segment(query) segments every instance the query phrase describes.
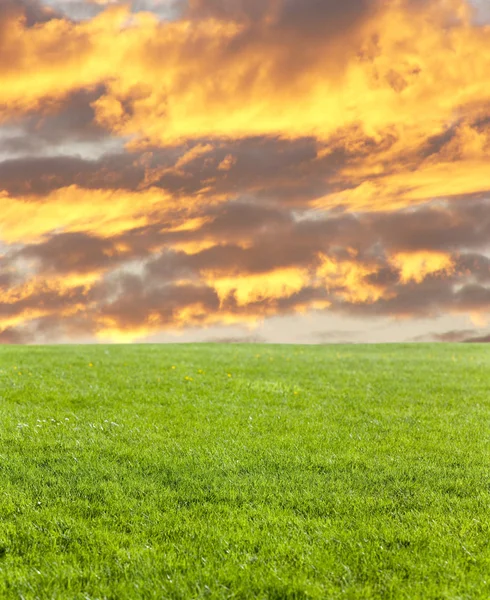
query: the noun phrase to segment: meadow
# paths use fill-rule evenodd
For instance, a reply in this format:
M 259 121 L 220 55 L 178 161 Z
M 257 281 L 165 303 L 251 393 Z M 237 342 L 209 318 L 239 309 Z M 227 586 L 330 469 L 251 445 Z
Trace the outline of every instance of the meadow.
M 490 597 L 490 346 L 477 345 L 282 346 L 210 345 L 0 347 L 0 598 L 32 600 L 219 599 L 256 600 L 409 598 L 471 600 Z

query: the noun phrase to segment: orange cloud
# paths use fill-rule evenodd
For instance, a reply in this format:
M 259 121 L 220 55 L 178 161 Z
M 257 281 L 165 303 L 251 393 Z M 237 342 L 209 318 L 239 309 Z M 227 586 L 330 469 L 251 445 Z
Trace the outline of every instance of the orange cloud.
M 349 260 L 340 262 L 328 256 L 320 255 L 321 262 L 318 272 L 318 276 L 323 283 L 328 287 L 338 288 L 338 295 L 345 300 L 352 303 L 372 303 L 382 298 L 388 298 L 394 294 L 388 290 L 383 286 L 372 283 L 368 280 L 369 276 L 377 273 L 380 267 L 376 265 L 366 265 L 357 263 L 353 260 Z
M 104 84 L 107 91 L 93 103 L 97 121 L 116 135 L 132 137 L 131 148 L 202 139 L 233 139 L 270 134 L 289 139 L 310 135 L 326 142 L 340 131 L 356 130 L 378 142 L 390 136 L 395 140 L 386 154 L 375 152 L 359 166 L 341 172 L 342 182 L 375 176 L 374 182 L 361 182 L 351 191 L 318 200 L 319 207 L 343 202 L 354 209 L 395 208 L 435 197 L 473 193 L 490 189 L 487 164 L 489 135 L 467 125 L 435 161 L 427 161 L 414 172 L 409 167 L 390 174 L 383 165 L 408 152 L 415 152 L 430 138 L 441 134 L 463 115 L 468 123 L 490 102 L 490 27 L 471 25 L 469 4 L 463 0 L 437 0 L 415 4 L 400 0 L 381 2 L 340 39 L 333 34 L 314 41 L 315 52 L 306 31 L 292 42 L 280 27 L 281 2 L 261 23 L 253 25 L 242 20 L 210 18 L 160 21 L 150 13 L 131 14 L 126 7 L 110 7 L 92 20 L 76 23 L 58 18 L 29 29 L 14 18 L 3 27 L 5 38 L 0 54 L 2 93 L 0 114 L 4 119 L 17 111 L 29 111 L 58 102 L 72 91 Z M 212 148 L 199 142 L 174 165 L 177 170 Z M 218 169 L 228 170 L 232 163 L 232 158 L 223 160 Z M 162 173 L 157 170 L 149 183 Z
M 34 276 L 6 290 L 0 291 L 0 303 L 5 304 L 13 304 L 29 298 L 37 294 L 48 291 L 53 291 L 62 296 L 76 288 L 82 294 L 86 294 L 100 277 L 102 273 L 97 273 L 79 274 L 69 274 L 65 277 L 61 278 L 57 277 L 38 276 Z
M 364 181 L 355 187 L 326 195 L 312 201 L 312 206 L 322 209 L 328 209 L 340 206 L 344 206 L 354 211 L 377 211 L 396 210 L 430 201 L 437 198 L 449 198 L 474 194 L 490 190 L 490 172 L 488 168 L 488 161 L 482 157 L 478 160 L 471 160 L 422 165 L 415 171 L 408 170 L 391 175 L 373 177 Z M 347 182 L 349 174 L 352 178 L 360 178 L 360 173 L 353 169 L 343 173 L 343 180 Z
M 378 137 L 393 127 L 410 142 L 440 132 L 463 108 L 487 102 L 490 97 L 489 69 L 490 63 L 490 29 L 467 24 L 468 4 L 463 0 L 438 0 L 416 6 L 398 0 L 378 3 L 378 8 L 340 41 L 334 36 L 315 41 L 315 52 L 309 52 L 301 69 L 291 69 L 291 78 L 282 70 L 294 52 L 304 55 L 311 42 L 308 37 L 295 39 L 296 48 L 273 22 L 251 33 L 242 21 L 212 19 L 160 22 L 150 13 L 131 14 L 126 8 L 112 7 L 91 20 L 77 23 L 54 19 L 31 30 L 15 19 L 7 25 L 2 55 L 2 104 L 10 109 L 31 110 L 44 99 L 58 99 L 72 90 L 106 83 L 109 91 L 94 103 L 99 121 L 116 133 L 158 144 L 204 137 L 237 137 L 260 135 L 304 136 L 310 134 L 324 139 L 348 124 L 360 124 L 366 133 Z M 240 52 L 230 52 L 229 45 L 243 39 Z M 457 15 L 464 20 L 449 27 L 447 23 Z
M 87 295 L 102 275 L 101 271 L 82 275 L 76 274 L 69 274 L 64 277 L 31 274 L 27 274 L 24 280 L 19 282 L 7 289 L 0 289 L 0 306 L 4 307 L 3 313 L 0 317 L 0 332 L 13 327 L 24 327 L 33 321 L 54 315 L 58 318 L 66 318 L 80 313 L 84 313 L 89 309 Z M 6 312 L 5 308 L 11 309 Z
M 412 281 L 420 284 L 427 276 L 437 273 L 441 275 L 449 275 L 453 273 L 455 268 L 455 264 L 453 259 L 450 255 L 440 252 L 419 251 L 411 253 L 404 252 L 400 252 L 391 257 L 390 261 L 400 272 L 400 278 L 403 284 Z
M 362 24 L 351 43 L 357 53 L 344 49 L 346 63 L 340 74 L 331 63 L 330 54 L 341 52 L 329 38 L 319 45 L 302 73 L 293 72 L 287 90 L 280 84 L 280 66 L 292 50 L 284 38 L 275 36 L 272 29 L 270 37 L 252 38 L 242 51 L 232 57 L 226 55 L 226 47 L 232 39 L 247 35 L 241 23 L 209 21 L 194 23 L 191 38 L 185 22 L 164 25 L 160 51 L 165 52 L 167 39 L 186 45 L 185 60 L 174 50 L 158 63 L 151 63 L 136 50 L 134 67 L 111 81 L 109 93 L 95 104 L 100 122 L 121 134 L 139 136 L 153 143 L 200 137 L 238 137 L 267 134 L 294 137 L 310 134 L 324 139 L 341 127 L 359 122 L 366 133 L 375 137 L 382 136 L 388 127 L 394 127 L 411 141 L 440 132 L 462 107 L 490 99 L 490 88 L 487 77 L 490 64 L 489 31 L 464 24 L 450 28 L 444 26 L 445 19 L 466 7 L 463 2 L 450 4 L 442 1 L 430 3 L 428 9 L 408 10 L 403 2 L 386 3 L 373 19 Z M 122 110 L 122 100 L 131 102 L 131 116 Z M 135 93 L 136 85 L 143 84 L 148 91 Z M 245 77 L 252 81 L 252 85 L 245 85 Z M 197 45 L 202 52 L 192 51 Z
M 219 165 L 217 170 L 224 171 L 228 171 L 232 168 L 235 163 L 236 165 L 236 158 L 231 155 L 227 155 Z
M 83 89 L 83 110 L 98 136 L 111 135 L 125 142 L 127 177 L 119 177 L 117 160 L 59 162 L 51 172 L 22 187 L 12 178 L 0 194 L 0 241 L 9 247 L 0 258 L 8 266 L 0 274 L 1 330 L 56 317 L 85 316 L 101 339 L 135 339 L 166 328 L 203 327 L 219 323 L 252 325 L 267 316 L 350 305 L 351 310 L 386 310 L 401 315 L 422 304 L 416 290 L 429 289 L 450 310 L 485 314 L 488 288 L 483 253 L 465 275 L 458 272 L 457 245 L 468 244 L 468 230 L 486 219 L 482 208 L 463 219 L 441 214 L 438 220 L 456 231 L 453 247 L 440 234 L 437 245 L 407 234 L 404 245 L 388 235 L 381 219 L 416 211 L 434 199 L 451 199 L 490 191 L 490 125 L 490 27 L 473 25 L 469 1 L 461 0 L 376 0 L 353 16 L 332 1 L 329 16 L 320 2 L 311 4 L 318 15 L 302 13 L 309 2 L 219 3 L 194 0 L 180 18 L 167 22 L 148 12 L 133 14 L 127 6 L 109 6 L 96 17 L 79 22 L 53 18 L 30 27 L 11 10 L 0 21 L 0 123 L 26 128 L 34 139 L 42 128 L 41 120 L 59 118 L 55 134 L 44 133 L 46 145 L 58 136 L 67 119 L 61 108 Z M 278 212 L 260 227 L 264 213 L 237 211 L 238 217 L 209 210 L 239 200 L 249 208 L 260 203 Z M 271 149 L 297 144 L 289 157 L 254 153 L 255 139 L 270 141 Z M 71 261 L 56 261 L 57 246 L 76 242 Z M 488 229 L 478 228 L 478 248 L 482 253 Z M 96 239 L 99 248 L 84 262 L 87 245 Z M 451 286 L 453 276 L 467 278 L 456 291 Z M 337 220 L 339 207 L 356 215 Z M 73 265 L 87 266 L 88 275 L 79 275 Z M 22 281 L 11 276 L 19 263 Z M 306 137 L 313 150 L 298 148 Z M 379 224 L 374 234 L 365 231 L 371 223 Z M 19 141 L 6 132 L 11 148 Z M 32 258 L 33 264 L 23 264 L 20 256 Z M 84 173 L 91 173 L 94 179 L 84 183 Z M 73 128 L 79 140 L 87 133 Z M 99 4 L 113 4 L 112 0 L 92 0 Z M 70 148 L 70 138 L 57 147 Z M 47 294 L 51 303 L 36 301 Z
M 115 235 L 134 228 L 146 226 L 171 215 L 174 224 L 167 231 L 181 231 L 190 230 L 203 224 L 202 219 L 188 221 L 187 217 L 190 209 L 199 204 L 199 196 L 187 199 L 178 199 L 159 189 L 153 188 L 140 192 L 129 192 L 125 190 L 89 190 L 74 186 L 56 190 L 41 199 L 34 197 L 11 197 L 4 193 L 0 198 L 2 213 L 0 224 L 0 239 L 9 244 L 20 242 L 24 243 L 36 241 L 49 234 L 62 232 L 83 231 L 97 234 L 104 237 Z M 19 218 L 27 212 L 29 219 Z M 214 202 L 219 201 L 219 197 L 213 197 Z
M 298 292 L 309 282 L 309 276 L 307 271 L 290 267 L 292 268 L 279 269 L 259 274 L 251 274 L 232 276 L 225 276 L 203 272 L 204 280 L 215 289 L 222 304 L 232 294 L 239 307 L 265 300 L 276 300 L 280 298 L 289 297 Z

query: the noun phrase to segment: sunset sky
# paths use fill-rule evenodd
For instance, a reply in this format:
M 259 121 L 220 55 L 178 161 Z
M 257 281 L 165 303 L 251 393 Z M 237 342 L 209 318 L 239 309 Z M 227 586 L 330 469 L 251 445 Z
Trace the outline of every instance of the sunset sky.
M 490 2 L 460 0 L 136 0 L 0 0 L 0 343 L 248 341 L 314 343 L 345 342 L 456 341 L 488 337 L 490 330 Z

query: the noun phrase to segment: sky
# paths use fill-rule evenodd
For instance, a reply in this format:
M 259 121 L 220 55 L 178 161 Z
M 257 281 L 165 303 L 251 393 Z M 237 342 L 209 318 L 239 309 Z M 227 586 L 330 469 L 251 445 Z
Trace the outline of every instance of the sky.
M 490 340 L 490 2 L 483 0 L 136 0 L 0 0 L 0 343 L 242 342 L 313 343 L 456 341 Z

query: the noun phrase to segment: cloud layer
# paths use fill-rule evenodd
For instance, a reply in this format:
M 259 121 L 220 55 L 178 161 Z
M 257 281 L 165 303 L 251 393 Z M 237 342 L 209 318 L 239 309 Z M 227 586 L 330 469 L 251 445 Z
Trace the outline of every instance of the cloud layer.
M 321 0 L 190 0 L 186 2 L 80 2 L 74 3 L 9 0 L 0 7 L 0 141 L 0 342 L 145 339 L 158 333 L 227 326 L 256 327 L 268 319 L 313 313 L 360 319 L 361 325 L 383 317 L 400 321 L 465 317 L 475 325 L 454 338 L 454 326 L 441 339 L 485 338 L 468 332 L 485 325 L 490 309 L 490 30 L 465 0 Z

